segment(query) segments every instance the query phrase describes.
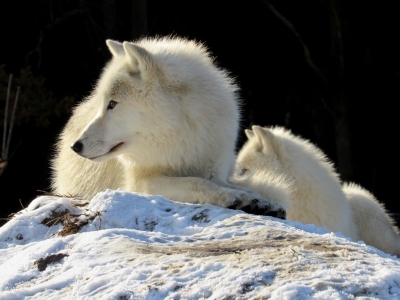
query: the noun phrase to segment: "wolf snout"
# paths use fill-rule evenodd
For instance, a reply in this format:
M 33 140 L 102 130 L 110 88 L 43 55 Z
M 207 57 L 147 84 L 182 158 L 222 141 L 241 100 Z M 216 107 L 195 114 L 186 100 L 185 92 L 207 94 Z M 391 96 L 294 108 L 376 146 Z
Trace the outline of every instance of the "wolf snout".
M 83 146 L 83 143 L 82 142 L 78 140 L 79 141 L 77 141 L 71 145 L 71 149 L 77 153 L 79 154 L 82 150 Z

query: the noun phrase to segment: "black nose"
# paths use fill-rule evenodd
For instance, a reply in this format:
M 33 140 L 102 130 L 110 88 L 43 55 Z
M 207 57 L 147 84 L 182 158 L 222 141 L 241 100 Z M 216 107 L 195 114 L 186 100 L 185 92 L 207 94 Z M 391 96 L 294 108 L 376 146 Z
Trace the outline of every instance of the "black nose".
M 76 142 L 75 143 L 71 145 L 71 149 L 77 153 L 80 153 L 82 150 L 83 146 L 82 142 L 78 141 Z

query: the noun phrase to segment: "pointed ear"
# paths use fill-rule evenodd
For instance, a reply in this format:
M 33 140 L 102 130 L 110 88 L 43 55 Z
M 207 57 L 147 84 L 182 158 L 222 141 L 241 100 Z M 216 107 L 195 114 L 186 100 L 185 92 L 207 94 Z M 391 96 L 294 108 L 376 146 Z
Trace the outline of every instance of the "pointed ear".
M 151 59 L 151 54 L 144 49 L 132 43 L 127 42 L 123 42 L 123 47 L 127 56 L 129 57 L 131 64 L 132 70 L 134 73 L 138 73 L 145 74 L 150 67 L 152 58 Z
M 262 146 L 262 149 L 266 150 L 268 149 L 272 150 L 276 152 L 276 143 L 274 134 L 269 130 L 267 128 L 263 128 L 259 126 L 255 125 L 252 128 L 255 135 L 259 142 Z
M 253 149 L 256 151 L 260 151 L 262 150 L 262 146 L 261 142 L 257 137 L 253 131 L 249 129 L 245 129 L 245 133 L 248 139 L 249 140 L 245 143 L 249 143 L 251 141 Z
M 113 56 L 119 56 L 124 54 L 124 50 L 122 44 L 116 41 L 115 41 L 108 39 L 107 38 L 106 43 L 109 49 Z
M 254 137 L 254 133 L 253 131 L 249 129 L 245 129 L 245 133 L 247 137 L 249 140 L 253 138 Z

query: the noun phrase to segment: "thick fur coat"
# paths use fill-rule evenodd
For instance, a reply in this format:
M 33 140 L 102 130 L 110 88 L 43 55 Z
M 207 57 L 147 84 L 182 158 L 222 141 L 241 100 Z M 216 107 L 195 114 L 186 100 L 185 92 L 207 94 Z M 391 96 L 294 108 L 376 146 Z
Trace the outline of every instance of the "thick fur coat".
M 400 257 L 400 242 L 399 231 L 394 221 L 387 212 L 383 204 L 378 201 L 373 194 L 364 188 L 354 183 L 343 183 L 343 190 L 348 200 L 353 212 L 354 220 L 357 225 L 360 238 L 362 240 L 367 244 L 375 247 L 387 253 Z
M 174 201 L 197 203 L 206 203 L 284 218 L 286 213 L 281 205 L 264 198 L 248 189 L 229 183 L 228 178 L 233 171 L 235 162 L 235 148 L 240 118 L 240 105 L 237 93 L 238 88 L 233 79 L 227 72 L 216 65 L 213 58 L 203 44 L 177 37 L 162 37 L 158 38 L 145 38 L 135 42 L 119 42 L 107 40 L 108 47 L 113 56 L 105 67 L 92 93 L 75 108 L 56 145 L 56 153 L 52 163 L 52 188 L 54 193 L 89 199 L 101 190 L 121 188 L 128 191 L 162 195 Z
M 240 151 L 237 158 L 237 168 L 242 175 L 238 177 L 238 183 L 256 190 L 262 195 L 270 195 L 279 202 L 283 197 L 274 198 L 270 188 L 266 188 L 279 178 L 281 182 L 290 183 L 286 188 L 292 189 L 288 203 L 280 202 L 286 208 L 288 219 L 325 227 L 334 232 L 340 231 L 343 235 L 350 237 L 355 241 L 362 240 L 367 244 L 375 247 L 387 253 L 400 257 L 400 241 L 399 232 L 393 220 L 386 211 L 384 207 L 369 191 L 354 183 L 341 183 L 333 165 L 321 150 L 309 141 L 294 135 L 288 130 L 282 127 L 263 128 L 259 126 L 253 126 L 251 130 L 245 130 L 248 140 Z
M 237 162 L 244 174 L 262 169 L 284 176 L 293 183 L 289 206 L 287 206 L 287 219 L 309 224 L 309 223 L 324 227 L 333 232 L 339 232 L 355 241 L 359 239 L 358 233 L 351 208 L 342 189 L 341 182 L 332 164 L 327 158 L 322 151 L 310 142 L 295 135 L 283 127 L 275 127 L 265 128 L 253 125 L 252 130 L 245 130 L 248 140 L 241 149 L 237 157 Z M 255 186 L 263 184 L 260 179 Z M 253 188 L 252 185 L 247 187 Z

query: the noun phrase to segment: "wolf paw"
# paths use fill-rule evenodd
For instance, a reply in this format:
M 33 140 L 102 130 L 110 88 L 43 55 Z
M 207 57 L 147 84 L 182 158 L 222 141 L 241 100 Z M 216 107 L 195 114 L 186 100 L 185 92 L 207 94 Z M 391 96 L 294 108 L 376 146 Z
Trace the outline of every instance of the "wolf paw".
M 247 213 L 258 215 L 270 216 L 281 219 L 286 219 L 286 210 L 282 206 L 277 203 L 260 198 L 260 199 L 255 198 L 251 199 L 243 199 L 243 193 L 233 201 L 232 205 L 228 206 L 228 208 L 233 209 L 241 210 Z
M 255 199 L 251 201 L 252 203 L 241 208 L 240 209 L 247 213 L 249 213 L 257 215 L 263 215 L 270 216 L 281 219 L 286 219 L 286 212 L 284 208 L 278 207 L 272 207 L 268 205 L 260 205 L 258 199 Z

